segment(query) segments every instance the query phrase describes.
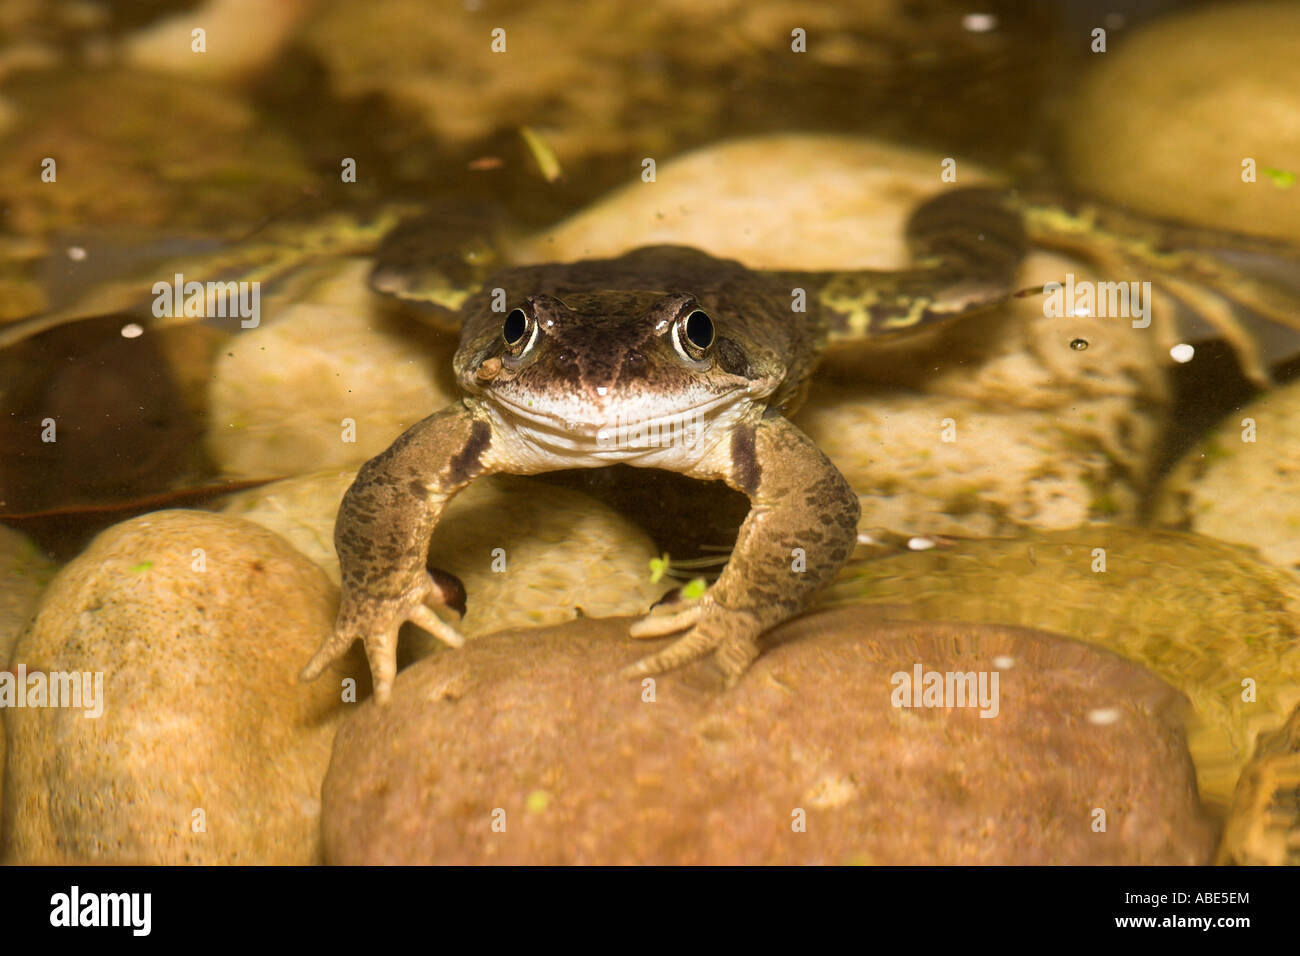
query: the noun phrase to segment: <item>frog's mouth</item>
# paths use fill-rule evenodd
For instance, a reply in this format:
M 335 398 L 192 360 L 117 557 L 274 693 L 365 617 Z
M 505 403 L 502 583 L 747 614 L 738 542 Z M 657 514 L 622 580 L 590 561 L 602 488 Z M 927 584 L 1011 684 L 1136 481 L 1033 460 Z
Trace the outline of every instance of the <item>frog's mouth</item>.
M 604 412 L 599 419 L 593 419 L 591 407 L 575 408 L 530 406 L 500 393 L 492 393 L 489 404 L 523 437 L 535 445 L 561 454 L 588 454 L 602 459 L 632 457 L 673 449 L 688 453 L 706 447 L 710 435 L 727 428 L 752 405 L 747 389 L 739 388 L 722 392 L 685 408 L 676 407 L 666 412 L 658 409 L 653 399 L 642 402 L 622 402 Z

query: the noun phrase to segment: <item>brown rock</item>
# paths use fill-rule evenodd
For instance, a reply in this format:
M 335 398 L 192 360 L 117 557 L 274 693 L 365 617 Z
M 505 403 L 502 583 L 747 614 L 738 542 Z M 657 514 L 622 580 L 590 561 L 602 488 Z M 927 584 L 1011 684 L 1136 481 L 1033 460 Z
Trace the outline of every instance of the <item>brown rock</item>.
M 310 863 L 319 861 L 319 789 L 334 732 L 345 709 L 340 702 L 341 669 L 311 685 L 297 684 L 295 675 L 331 624 L 336 597 L 323 572 L 277 536 L 245 521 L 200 512 L 162 511 L 125 522 L 105 531 L 49 584 L 31 627 L 18 639 L 11 666 L 43 671 L 101 672 L 103 712 L 98 718 L 85 716 L 85 707 L 14 708 L 4 713 L 9 745 L 3 828 L 6 859 L 13 862 Z M 365 671 L 349 658 L 350 674 Z M 204 831 L 194 832 L 200 809 Z
M 6 667 L 12 647 L 36 604 L 37 597 L 54 572 L 54 566 L 36 547 L 31 541 L 17 531 L 0 526 L 0 671 Z M 3 788 L 6 748 L 3 720 L 0 720 L 0 821 L 3 820 Z M 0 840 L 4 833 L 0 829 Z
M 1066 177 L 1082 190 L 1149 215 L 1295 241 L 1300 238 L 1300 192 L 1286 184 L 1300 146 L 1300 7 L 1286 0 L 1203 5 L 1156 19 L 1116 43 L 1111 52 L 1090 58 L 1094 65 L 1081 79 L 1071 102 L 1063 104 L 1060 151 Z M 1245 159 L 1254 159 L 1255 180 L 1243 180 Z
M 340 731 L 322 794 L 326 860 L 337 863 L 589 863 L 735 864 L 750 863 L 1204 863 L 1213 853 L 1215 834 L 1199 804 L 1179 719 L 1183 699 L 1147 672 L 1107 652 L 1040 632 L 978 625 L 880 623 L 848 607 L 790 623 L 735 689 L 722 692 L 709 664 L 657 678 L 654 703 L 643 701 L 644 686 L 611 673 L 648 649 L 624 639 L 626 625 L 614 620 L 482 637 L 459 651 L 436 654 L 400 674 L 390 708 L 364 704 Z M 984 720 L 972 709 L 895 708 L 891 675 L 920 663 L 928 671 L 999 671 L 999 713 Z M 1093 813 L 1106 810 L 1106 832 L 1092 831 Z M 800 810 L 806 815 L 806 832 L 793 832 Z
M 35 607 L 39 595 L 54 573 L 54 564 L 42 554 L 31 540 L 15 530 L 0 525 L 0 669 L 7 664 L 12 647 Z
M 1279 566 L 1300 570 L 1300 415 L 1300 382 L 1290 382 L 1267 392 L 1215 425 L 1196 447 L 1191 448 L 1163 480 L 1154 502 L 1154 516 L 1163 524 L 1256 549 L 1261 557 Z
M 1288 572 L 1262 562 L 1249 550 L 1204 536 L 1096 524 L 1065 531 L 1031 533 L 1004 539 L 942 540 L 933 548 L 850 562 L 818 601 L 879 605 L 878 613 L 914 620 L 979 622 L 1046 630 L 1104 648 L 1139 664 L 1184 695 L 1193 708 L 1185 727 L 1201 800 L 1220 820 L 1226 815 L 1237 781 L 1261 734 L 1272 732 L 1285 723 L 1300 702 L 1300 651 L 1295 624 L 1300 615 L 1300 580 Z M 1256 693 L 1252 702 L 1242 699 L 1247 685 Z

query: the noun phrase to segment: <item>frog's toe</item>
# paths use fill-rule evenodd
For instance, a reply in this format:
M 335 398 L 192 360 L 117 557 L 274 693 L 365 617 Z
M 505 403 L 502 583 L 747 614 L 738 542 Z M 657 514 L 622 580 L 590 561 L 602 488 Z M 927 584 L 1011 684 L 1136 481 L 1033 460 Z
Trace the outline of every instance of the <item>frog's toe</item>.
M 397 634 L 401 623 L 400 619 L 387 630 L 369 631 L 362 630 L 364 648 L 371 672 L 375 699 L 380 703 L 386 703 L 390 697 L 396 669 L 396 654 Z M 336 624 L 335 629 L 299 674 L 300 681 L 313 681 L 322 674 L 326 668 L 347 654 L 358 634 L 358 629 L 352 626 Z
M 305 682 L 314 681 L 332 663 L 342 657 L 348 651 L 356 636 L 336 628 L 319 649 L 303 668 L 299 675 L 299 680 Z
M 748 669 L 753 662 L 760 654 L 760 648 L 756 638 L 748 635 L 736 635 L 723 641 L 714 652 L 714 662 L 722 672 L 727 686 L 733 686 Z
M 696 627 L 662 651 L 644 658 L 622 670 L 619 676 L 626 677 L 640 677 L 669 671 L 701 658 L 717 647 L 717 638 Z
M 748 613 L 724 609 L 711 605 L 707 614 L 703 605 L 658 621 L 647 617 L 633 626 L 633 636 L 648 636 L 647 627 L 658 629 L 658 637 L 690 626 L 688 633 L 658 653 L 647 657 L 622 670 L 621 675 L 627 677 L 639 677 L 675 669 L 712 653 L 729 686 L 743 674 L 759 653 L 757 639 L 761 629 Z
M 362 638 L 371 673 L 376 702 L 382 705 L 388 702 L 395 677 L 398 636 L 401 626 L 408 620 L 451 647 L 462 647 L 465 639 L 452 625 L 442 620 L 433 609 L 437 607 L 450 607 L 459 614 L 463 611 L 463 588 L 454 576 L 438 572 L 419 578 L 400 596 L 387 599 L 354 600 L 345 603 L 330 635 L 300 673 L 300 681 L 314 680 L 331 664 L 346 655 L 357 636 Z M 460 607 L 456 607 L 458 594 Z
M 664 605 L 658 605 L 648 614 L 631 625 L 629 632 L 632 637 L 644 639 L 661 637 L 682 631 L 696 624 L 701 617 L 702 609 L 699 605 L 682 608 L 679 603 Z
M 464 586 L 455 576 L 437 569 L 429 569 L 419 587 L 410 591 L 410 600 L 403 617 L 450 647 L 458 648 L 464 645 L 464 638 L 455 628 L 435 613 L 435 608 L 446 608 L 455 612 L 459 621 L 464 615 L 466 606 Z
M 391 699 L 392 687 L 395 679 L 397 636 L 400 624 L 396 627 L 367 638 L 364 642 L 365 651 L 371 672 L 373 688 L 373 696 L 376 703 L 381 706 L 387 705 Z
M 450 647 L 458 648 L 464 645 L 464 637 L 451 625 L 439 618 L 427 605 L 422 604 L 414 606 L 409 613 L 409 620 Z

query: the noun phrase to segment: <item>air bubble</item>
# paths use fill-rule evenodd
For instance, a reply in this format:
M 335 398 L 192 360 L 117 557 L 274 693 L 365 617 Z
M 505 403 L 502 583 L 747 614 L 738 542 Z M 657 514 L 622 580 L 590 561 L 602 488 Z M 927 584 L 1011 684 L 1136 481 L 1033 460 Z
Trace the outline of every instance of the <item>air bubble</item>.
M 962 17 L 962 25 L 965 30 L 976 33 L 992 31 L 998 27 L 998 21 L 995 15 L 988 13 L 968 13 Z

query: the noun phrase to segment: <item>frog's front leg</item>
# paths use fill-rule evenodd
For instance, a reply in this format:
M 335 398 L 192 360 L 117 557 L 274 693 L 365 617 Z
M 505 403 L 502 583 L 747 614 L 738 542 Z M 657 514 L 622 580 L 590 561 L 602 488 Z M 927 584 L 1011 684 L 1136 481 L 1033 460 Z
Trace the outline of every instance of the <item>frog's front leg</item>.
M 411 427 L 384 452 L 366 463 L 342 500 L 335 528 L 335 544 L 341 567 L 342 595 L 334 630 L 301 673 L 301 680 L 313 680 L 332 662 L 342 657 L 358 637 L 363 640 L 372 675 L 376 702 L 387 703 L 395 675 L 397 638 L 401 625 L 409 620 L 453 647 L 464 643 L 461 635 L 432 611 L 450 600 L 425 567 L 430 537 L 448 500 L 475 478 L 491 472 L 491 425 L 483 412 L 459 402 Z
M 673 669 L 710 653 L 730 684 L 736 680 L 759 654 L 758 637 L 765 631 L 794 615 L 835 575 L 853 551 L 860 509 L 858 498 L 841 474 L 803 433 L 783 417 L 773 416 L 740 428 L 691 473 L 695 477 L 720 478 L 749 496 L 753 505 L 739 532 L 735 548 L 722 574 L 694 607 L 677 613 L 650 614 L 632 626 L 633 637 L 658 637 L 690 628 L 685 635 L 665 649 L 625 669 L 626 676 L 641 676 Z

